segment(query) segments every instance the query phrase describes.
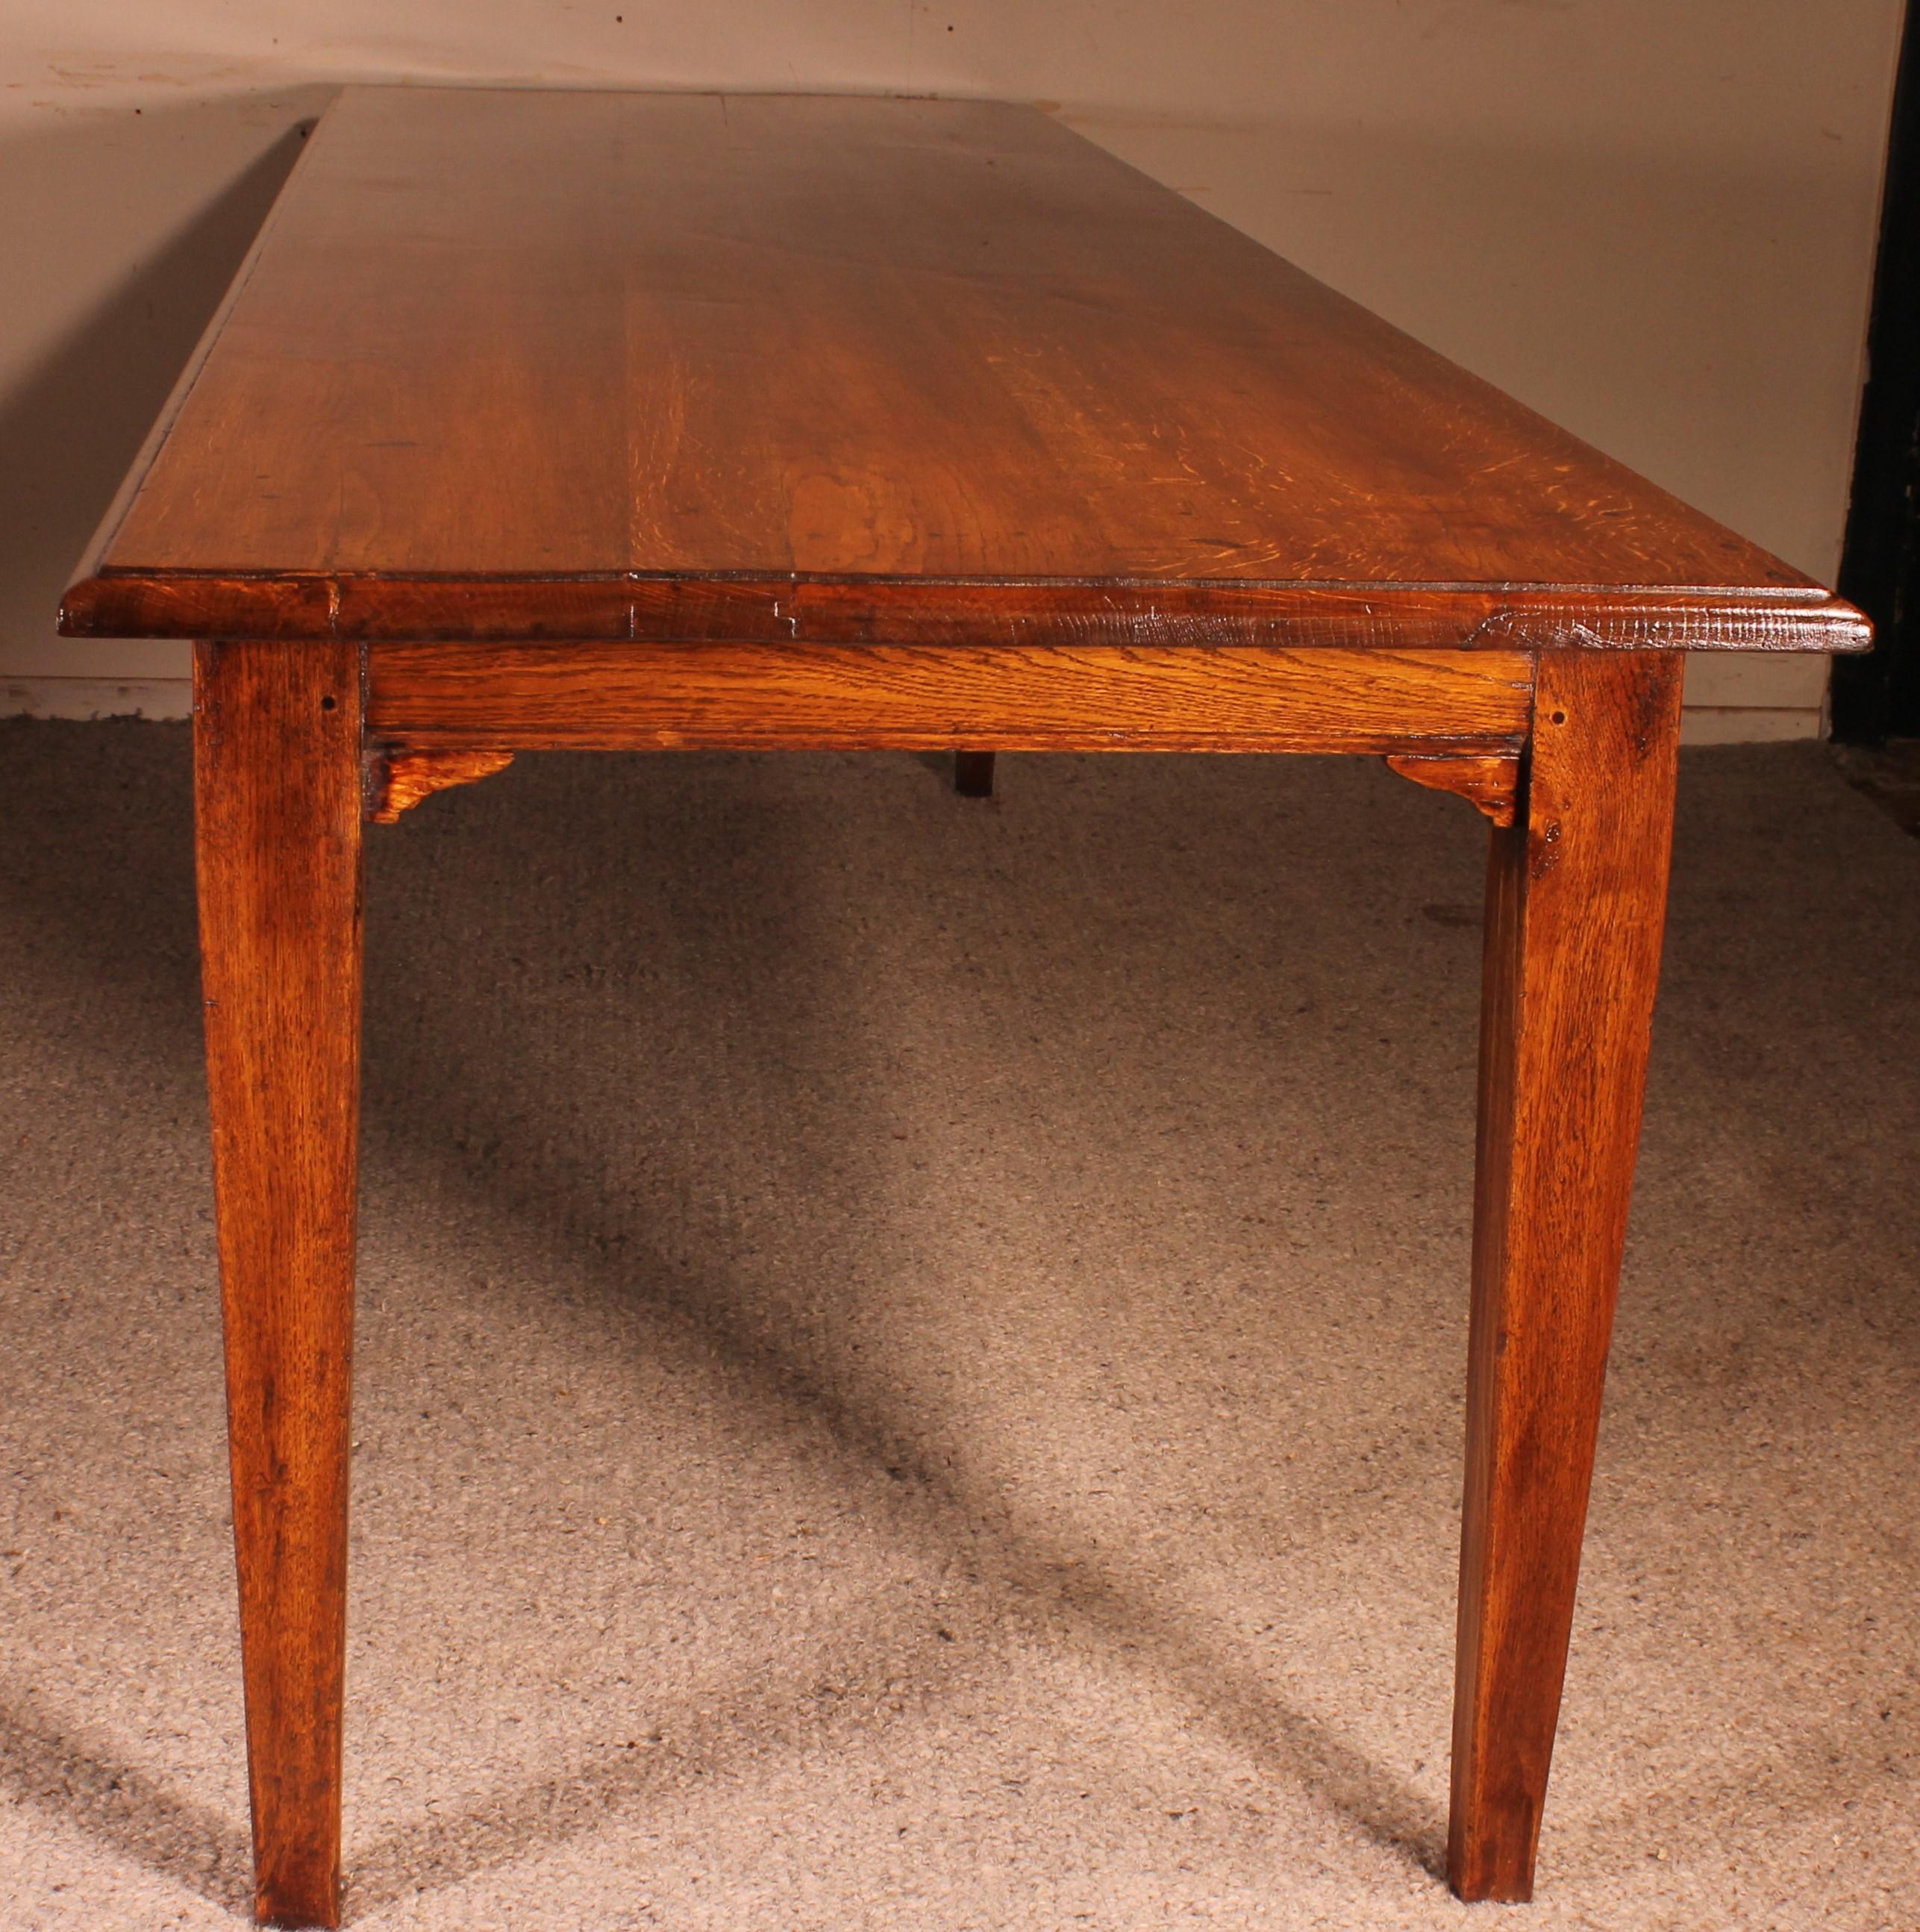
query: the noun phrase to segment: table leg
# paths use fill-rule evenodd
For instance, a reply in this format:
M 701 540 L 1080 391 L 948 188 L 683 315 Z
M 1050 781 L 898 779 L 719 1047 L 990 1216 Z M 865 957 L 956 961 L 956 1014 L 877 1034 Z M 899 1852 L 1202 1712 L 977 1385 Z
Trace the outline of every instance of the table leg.
M 1677 653 L 1569 652 L 1541 654 L 1526 805 L 1520 824 L 1493 833 L 1486 914 L 1465 1489 L 1448 1861 L 1449 1882 L 1463 1900 L 1525 1900 L 1532 1895 L 1535 1852 L 1559 1704 L 1640 1121 L 1664 910 L 1679 717 L 1682 660 Z
M 355 1233 L 362 960 L 361 673 L 357 649 L 329 644 L 240 642 L 202 644 L 196 662 L 196 822 L 200 910 L 256 1873 L 256 1916 L 262 1923 L 308 1928 L 338 1924 L 350 1354 Z
M 956 753 L 955 788 L 962 796 L 991 797 L 994 791 L 995 753 L 990 752 L 962 750 Z

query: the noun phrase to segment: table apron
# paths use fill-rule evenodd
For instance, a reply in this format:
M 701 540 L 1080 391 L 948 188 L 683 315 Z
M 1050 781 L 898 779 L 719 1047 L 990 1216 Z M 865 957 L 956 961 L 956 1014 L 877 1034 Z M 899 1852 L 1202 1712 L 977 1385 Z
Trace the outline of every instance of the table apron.
M 1532 652 L 1228 646 L 848 645 L 634 643 L 392 643 L 368 647 L 365 720 L 369 738 L 395 749 L 428 751 L 674 748 L 1115 750 L 1390 753 L 1424 749 L 1462 754 L 1517 752 L 1530 729 L 1535 659 Z

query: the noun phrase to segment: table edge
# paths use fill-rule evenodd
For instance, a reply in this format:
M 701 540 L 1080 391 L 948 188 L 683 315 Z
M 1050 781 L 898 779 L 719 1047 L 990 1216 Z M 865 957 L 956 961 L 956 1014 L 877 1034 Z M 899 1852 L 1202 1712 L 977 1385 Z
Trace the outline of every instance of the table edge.
M 71 585 L 62 601 L 58 632 L 71 638 L 263 638 L 293 641 L 733 640 L 824 644 L 1292 644 L 1386 649 L 1643 649 L 1852 653 L 1871 647 L 1871 624 L 1854 605 L 1818 586 L 1598 586 L 1152 579 L 938 579 L 893 575 L 605 574 L 550 577 L 95 571 Z
M 1851 653 L 1871 649 L 1872 627 L 1863 613 L 1814 581 L 1724 585 L 1303 582 L 1285 580 L 1168 578 L 978 578 L 826 575 L 788 571 L 467 574 L 152 568 L 107 564 L 112 544 L 286 206 L 289 176 L 96 530 L 61 603 L 57 631 L 64 638 L 170 640 L 255 637 L 291 640 L 596 640 L 980 643 L 1288 644 L 1388 649 L 1647 649 Z M 334 110 L 347 95 L 386 89 L 347 82 L 307 129 L 296 172 L 329 131 Z M 1037 113 L 1029 104 L 980 100 L 970 102 Z

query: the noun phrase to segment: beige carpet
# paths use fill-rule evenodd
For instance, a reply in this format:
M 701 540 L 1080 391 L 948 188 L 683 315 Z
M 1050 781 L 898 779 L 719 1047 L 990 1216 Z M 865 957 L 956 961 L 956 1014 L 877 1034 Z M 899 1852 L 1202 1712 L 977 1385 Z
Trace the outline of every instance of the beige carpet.
M 909 758 L 532 758 L 374 838 L 347 1835 L 355 1926 L 750 1932 L 1185 1928 L 1893 1928 L 1920 1927 L 1919 1408 L 1920 848 L 1840 784 L 1816 747 L 1690 754 L 1641 1182 L 1537 1904 L 1462 1909 L 1442 1886 L 1482 830 L 1468 808 L 1349 760 L 1012 759 L 992 804 L 956 800 L 934 761 Z M 0 1355 L 0 1927 L 231 1928 L 246 1896 L 244 1792 L 196 1004 L 184 728 L 0 724 L 0 1196 L 5 1324 Z

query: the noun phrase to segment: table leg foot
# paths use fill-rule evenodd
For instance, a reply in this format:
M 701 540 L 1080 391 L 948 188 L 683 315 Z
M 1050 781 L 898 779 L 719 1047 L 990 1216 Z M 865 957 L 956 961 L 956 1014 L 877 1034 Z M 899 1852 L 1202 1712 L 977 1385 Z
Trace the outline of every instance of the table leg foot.
M 263 1924 L 329 1928 L 338 1923 L 350 1378 L 355 1233 L 361 980 L 361 676 L 357 649 L 328 644 L 240 642 L 202 644 L 196 656 L 195 744 L 197 866 L 256 1876 L 256 1916 Z
M 955 788 L 958 795 L 971 797 L 991 797 L 994 793 L 995 754 L 993 752 L 961 751 L 956 753 Z
M 1573 1616 L 1581 1544 L 1638 1134 L 1664 910 L 1679 713 L 1682 659 L 1676 653 L 1547 652 L 1540 656 L 1531 768 L 1520 824 L 1493 833 L 1486 916 L 1465 1492 L 1448 1857 L 1449 1883 L 1462 1900 L 1528 1899 Z

